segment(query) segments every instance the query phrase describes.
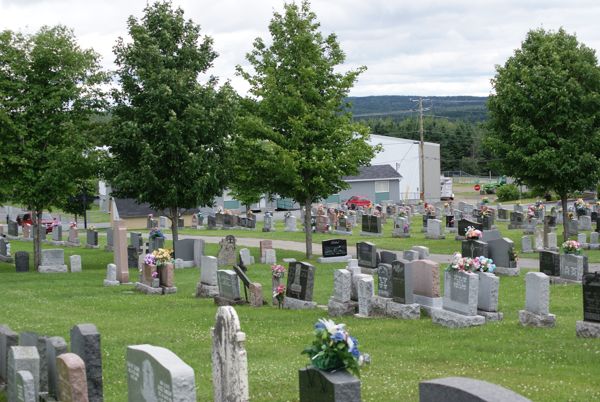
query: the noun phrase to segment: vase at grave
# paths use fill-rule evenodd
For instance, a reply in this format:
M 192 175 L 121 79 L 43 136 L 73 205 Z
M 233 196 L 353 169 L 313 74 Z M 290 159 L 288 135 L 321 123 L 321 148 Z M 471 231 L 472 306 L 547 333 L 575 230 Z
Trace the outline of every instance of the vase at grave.
M 157 267 L 156 265 L 148 264 L 144 264 L 144 265 L 142 269 L 142 275 L 141 282 L 146 285 L 152 287 L 153 282 L 154 278 L 153 273 L 157 271 Z
M 272 276 L 272 294 L 274 294 L 276 290 L 281 283 L 282 278 L 278 277 Z M 272 299 L 273 306 L 277 306 L 279 302 L 275 296 L 273 296 Z
M 166 263 L 157 267 L 159 275 L 158 274 L 159 279 L 159 283 L 161 287 L 173 287 L 174 281 L 174 263 Z

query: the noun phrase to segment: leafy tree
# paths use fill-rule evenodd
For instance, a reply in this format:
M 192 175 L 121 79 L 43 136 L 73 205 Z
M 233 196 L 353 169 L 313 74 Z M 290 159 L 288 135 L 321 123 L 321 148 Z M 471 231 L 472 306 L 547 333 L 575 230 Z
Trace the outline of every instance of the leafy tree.
M 334 33 L 324 38 L 319 31 L 319 25 L 306 0 L 299 5 L 293 3 L 285 5 L 284 14 L 275 12 L 269 26 L 272 42 L 268 47 L 260 37 L 255 40 L 253 50 L 246 56 L 254 71 L 247 71 L 238 66 L 238 73 L 248 81 L 253 102 L 248 102 L 239 123 L 240 134 L 244 137 L 248 148 L 255 152 L 254 157 L 259 163 L 248 166 L 256 177 L 262 177 L 262 186 L 265 191 L 296 200 L 305 208 L 306 255 L 310 258 L 312 253 L 311 204 L 347 187 L 341 176 L 356 174 L 359 166 L 367 164 L 372 159 L 375 150 L 367 144 L 368 128 L 353 122 L 344 100 L 359 74 L 366 69 L 362 67 L 342 74 L 334 69 L 345 60 Z
M 2 152 L 0 159 L 2 185 L 12 201 L 22 204 L 33 211 L 34 233 L 34 266 L 39 267 L 41 254 L 41 218 L 43 210 L 60 204 L 66 194 L 74 193 L 77 181 L 86 178 L 90 171 L 68 168 L 81 164 L 91 144 L 87 140 L 86 134 L 92 127 L 91 115 L 105 108 L 100 85 L 106 82 L 106 75 L 100 71 L 98 55 L 90 49 L 84 50 L 79 47 L 72 31 L 64 26 L 42 27 L 34 36 L 5 31 L 0 34 L 0 117 L 2 121 L 0 141 Z
M 114 92 L 113 128 L 107 138 L 111 156 L 107 168 L 107 177 L 115 190 L 112 195 L 135 198 L 139 203 L 148 202 L 155 210 L 166 210 L 171 221 L 174 241 L 178 239 L 177 222 L 183 208 L 195 208 L 201 205 L 212 205 L 214 197 L 221 194 L 228 180 L 226 167 L 229 141 L 232 137 L 234 116 L 236 112 L 236 95 L 227 83 L 217 90 L 217 79 L 210 76 L 204 85 L 199 83 L 199 76 L 210 68 L 217 55 L 212 48 L 213 42 L 209 36 L 200 40 L 200 27 L 189 20 L 185 21 L 182 8 L 173 10 L 169 2 L 157 2 L 146 7 L 141 22 L 131 16 L 127 22 L 132 42 L 119 39 L 114 49 L 121 88 Z
M 532 187 L 539 187 L 555 191 L 561 199 L 565 229 L 563 238 L 567 240 L 567 195 L 571 192 L 585 189 L 597 183 L 600 171 L 600 72 L 594 50 L 578 42 L 575 36 L 567 34 L 563 29 L 555 32 L 538 29 L 529 32 L 521 47 L 501 66 L 497 66 L 497 73 L 492 82 L 495 92 L 489 99 L 490 121 L 487 142 L 500 160 L 505 173 Z

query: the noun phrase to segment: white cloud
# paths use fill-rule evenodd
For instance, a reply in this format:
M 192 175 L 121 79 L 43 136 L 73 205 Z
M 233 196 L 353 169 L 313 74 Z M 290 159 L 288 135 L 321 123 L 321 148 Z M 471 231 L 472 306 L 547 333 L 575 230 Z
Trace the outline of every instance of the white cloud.
M 600 49 L 600 32 L 596 28 L 600 4 L 593 0 L 563 1 L 490 0 L 477 2 L 470 0 L 425 0 L 417 2 L 384 0 L 313 0 L 312 7 L 316 13 L 324 35 L 335 31 L 347 57 L 345 69 L 365 65 L 369 68 L 358 81 L 351 95 L 403 94 L 418 95 L 489 95 L 496 64 L 502 64 L 520 45 L 528 30 L 539 27 L 556 30 L 561 26 L 591 48 Z M 43 25 L 63 24 L 73 28 L 83 47 L 92 47 L 103 56 L 103 65 L 114 69 L 112 48 L 118 36 L 127 36 L 126 22 L 129 15 L 142 16 L 147 0 L 110 0 L 90 2 L 81 0 L 0 0 L 0 28 L 33 32 Z M 251 50 L 253 40 L 258 36 L 268 39 L 268 25 L 274 10 L 282 12 L 283 0 L 196 0 L 175 0 L 174 4 L 183 7 L 186 16 L 202 26 L 202 33 L 213 37 L 215 49 L 220 55 L 210 73 L 220 77 L 222 81 L 229 79 L 237 90 L 243 93 L 248 89 L 244 81 L 234 75 L 236 64 L 245 64 L 245 54 Z

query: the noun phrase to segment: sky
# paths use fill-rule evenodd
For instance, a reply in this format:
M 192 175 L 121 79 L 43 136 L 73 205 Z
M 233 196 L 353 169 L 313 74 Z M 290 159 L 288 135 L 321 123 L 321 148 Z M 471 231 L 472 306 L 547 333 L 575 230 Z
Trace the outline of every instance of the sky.
M 596 29 L 600 18 L 600 2 L 593 0 L 437 0 L 312 0 L 311 6 L 321 24 L 322 34 L 335 33 L 346 56 L 346 62 L 339 68 L 343 71 L 361 66 L 367 67 L 351 91 L 351 96 L 387 95 L 440 96 L 461 95 L 488 96 L 492 90 L 490 81 L 495 73 L 495 66 L 503 64 L 521 44 L 529 30 L 542 27 L 547 30 L 556 30 L 562 27 L 569 33 L 577 35 L 579 41 L 596 50 L 600 50 L 600 29 Z M 32 33 L 44 25 L 63 24 L 73 29 L 82 47 L 92 48 L 102 56 L 102 63 L 106 69 L 115 69 L 112 49 L 118 37 L 128 38 L 126 20 L 131 15 L 140 19 L 147 0 L 0 0 L 0 28 Z M 186 17 L 201 26 L 202 34 L 211 36 L 219 56 L 209 72 L 224 81 L 228 79 L 240 94 L 245 94 L 249 87 L 242 78 L 235 75 L 235 65 L 248 65 L 245 59 L 255 38 L 269 39 L 268 25 L 274 11 L 283 11 L 284 0 L 173 0 L 173 5 L 182 7 Z

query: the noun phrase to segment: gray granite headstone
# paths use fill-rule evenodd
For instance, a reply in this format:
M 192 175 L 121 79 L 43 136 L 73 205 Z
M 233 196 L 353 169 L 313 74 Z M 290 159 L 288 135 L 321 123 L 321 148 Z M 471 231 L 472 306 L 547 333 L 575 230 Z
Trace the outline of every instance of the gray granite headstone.
M 477 309 L 489 312 L 496 312 L 498 309 L 498 300 L 500 279 L 495 274 L 484 272 L 479 272 L 478 297 Z
M 31 372 L 25 370 L 21 370 L 17 372 L 16 379 L 16 402 L 38 402 L 38 396 L 36 390 L 35 384 L 35 380 Z
M 539 251 L 539 262 L 540 272 L 550 276 L 560 276 L 560 256 L 558 252 L 550 251 Z
M 543 273 L 539 272 L 528 272 L 525 277 L 526 285 L 526 310 L 534 314 L 545 315 L 549 314 L 549 300 L 550 294 L 549 277 Z
M 70 330 L 71 352 L 77 354 L 85 363 L 88 391 L 89 402 L 103 402 L 103 396 L 102 362 L 101 343 L 100 334 L 94 324 L 80 324 L 75 326 Z
M 299 402 L 361 402 L 361 381 L 345 370 L 340 370 L 329 372 L 315 369 L 311 367 L 299 369 Z
M 217 276 L 219 292 L 219 296 L 229 300 L 240 300 L 239 279 L 236 273 L 232 270 L 217 270 Z
M 396 252 L 386 251 L 384 250 L 380 252 L 380 263 L 389 264 L 398 259 L 398 256 Z
M 194 261 L 194 239 L 181 239 L 176 242 L 175 247 L 175 258 L 179 258 L 185 261 Z
M 403 259 L 408 261 L 412 261 L 420 259 L 419 258 L 419 252 L 415 250 L 406 250 L 404 251 L 403 252 Z
M 7 398 L 9 402 L 17 402 L 17 373 L 22 370 L 25 371 L 29 371 L 32 375 L 34 380 L 35 394 L 39 393 L 40 358 L 36 347 L 32 346 L 12 346 L 9 351 L 7 365 Z
M 50 337 L 46 339 L 46 356 L 48 375 L 48 391 L 50 396 L 57 398 L 58 396 L 58 373 L 56 363 L 56 358 L 62 354 L 67 353 L 67 342 L 61 337 Z
M 15 262 L 16 272 L 28 272 L 29 270 L 29 253 L 25 251 L 17 251 L 15 254 Z
M 7 364 L 9 351 L 12 346 L 17 346 L 19 340 L 18 334 L 5 325 L 0 325 L 0 380 L 6 383 L 7 377 Z
M 366 242 L 356 242 L 357 258 L 360 266 L 369 268 L 373 268 L 373 269 L 377 267 L 377 248 L 374 243 Z
M 205 284 L 212 286 L 217 286 L 217 272 L 218 268 L 217 263 L 217 258 L 213 256 L 202 256 L 201 261 L 200 281 Z
M 429 248 L 424 246 L 413 246 L 411 249 L 418 252 L 419 256 L 419 259 L 427 259 L 429 256 Z
M 40 357 L 39 365 L 40 369 L 39 374 L 39 385 L 38 392 L 48 392 L 48 377 L 47 354 L 47 344 L 48 336 L 41 336 L 33 332 L 23 332 L 19 334 L 19 346 L 31 346 L 37 348 L 39 359 Z
M 66 272 L 66 266 L 64 263 L 64 249 L 43 249 L 41 252 L 41 268 L 43 265 L 42 271 L 56 272 L 60 271 L 62 272 Z
M 357 287 L 358 295 L 358 314 L 362 316 L 367 317 L 371 314 L 372 306 L 372 299 L 374 295 L 374 283 L 372 275 L 364 275 L 358 279 Z
M 334 271 L 334 293 L 333 297 L 340 302 L 348 302 L 351 300 L 352 286 L 352 275 L 350 271 L 346 269 L 338 269 Z
M 79 255 L 71 255 L 70 258 L 70 264 L 71 272 L 80 272 L 82 271 L 82 267 L 81 256 Z
M 464 377 L 450 377 L 420 382 L 419 385 L 419 402 L 439 402 L 444 401 L 467 402 L 499 402 L 503 401 L 518 402 L 532 402 L 510 390 L 488 382 Z
M 155 401 L 196 401 L 196 394 L 194 372 L 192 368 L 171 351 L 165 348 L 149 345 L 135 345 L 127 347 L 128 402 Z
M 386 298 L 392 298 L 392 268 L 391 264 L 384 263 L 380 263 L 377 268 L 378 282 L 378 296 Z
M 443 301 L 443 309 L 469 316 L 477 315 L 478 289 L 478 282 L 479 278 L 477 274 L 461 272 L 455 270 L 445 271 L 444 287 L 445 289 Z

